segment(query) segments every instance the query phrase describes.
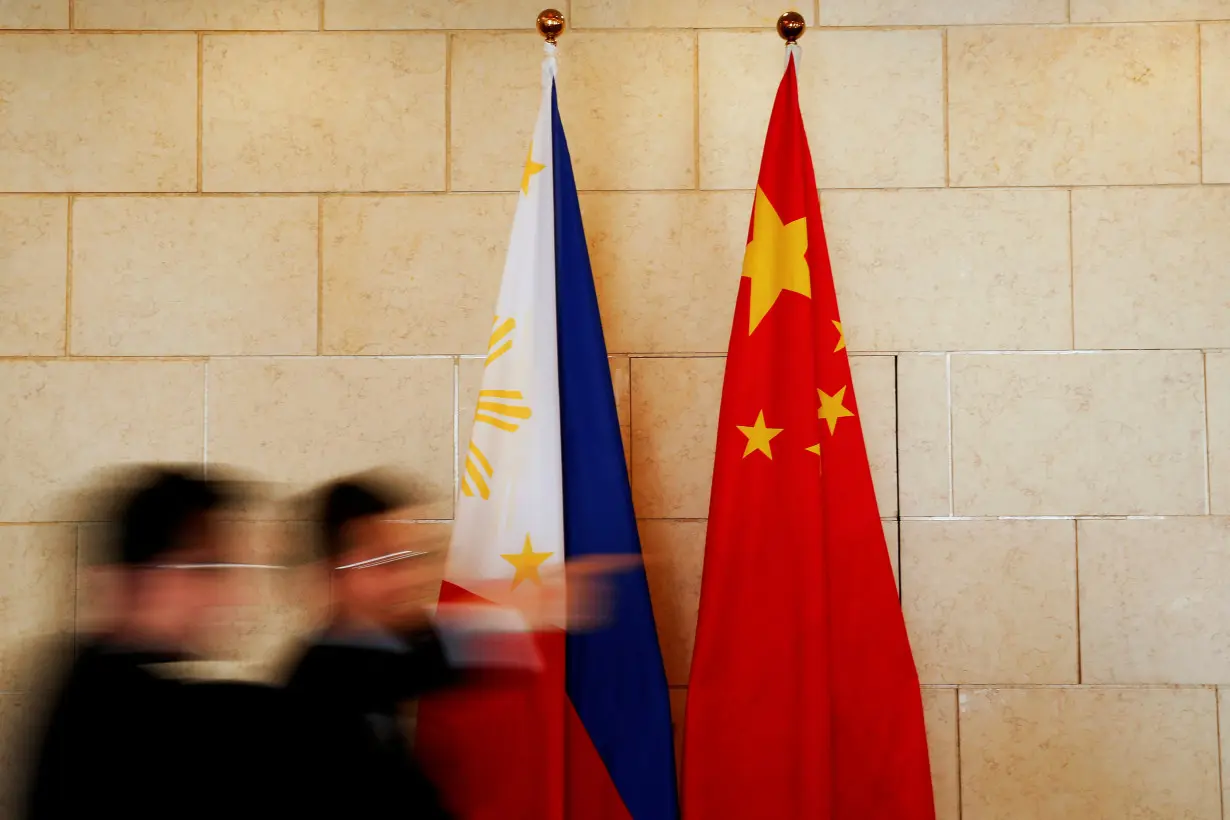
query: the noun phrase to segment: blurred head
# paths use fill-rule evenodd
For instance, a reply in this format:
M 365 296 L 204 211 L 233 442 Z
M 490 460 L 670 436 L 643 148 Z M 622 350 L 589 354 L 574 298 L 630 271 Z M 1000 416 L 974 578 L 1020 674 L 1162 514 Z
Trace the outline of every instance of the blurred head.
M 224 514 L 238 499 L 234 489 L 189 470 L 158 467 L 146 470 L 118 499 L 113 510 L 111 552 L 104 562 L 112 580 L 112 614 L 109 630 L 119 638 L 161 649 L 182 650 L 193 648 L 214 618 L 213 610 L 228 600 L 227 585 L 221 565 L 226 559 Z
M 335 617 L 392 629 L 410 624 L 422 617 L 423 605 L 430 598 L 439 580 L 442 552 L 438 538 L 431 537 L 423 526 L 395 521 L 396 512 L 408 506 L 407 493 L 369 476 L 348 478 L 333 482 L 322 489 L 317 517 L 319 546 L 331 574 L 331 592 Z

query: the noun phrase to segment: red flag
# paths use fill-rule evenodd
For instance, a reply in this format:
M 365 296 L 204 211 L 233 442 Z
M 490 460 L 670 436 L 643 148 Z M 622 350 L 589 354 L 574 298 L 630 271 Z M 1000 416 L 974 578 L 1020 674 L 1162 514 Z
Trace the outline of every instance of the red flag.
M 934 820 L 934 810 L 920 691 L 880 523 L 838 309 L 811 160 L 798 102 L 796 70 L 791 59 L 778 91 L 768 130 L 731 334 L 720 414 L 698 628 L 685 725 L 683 810 L 687 820 L 821 820 Z

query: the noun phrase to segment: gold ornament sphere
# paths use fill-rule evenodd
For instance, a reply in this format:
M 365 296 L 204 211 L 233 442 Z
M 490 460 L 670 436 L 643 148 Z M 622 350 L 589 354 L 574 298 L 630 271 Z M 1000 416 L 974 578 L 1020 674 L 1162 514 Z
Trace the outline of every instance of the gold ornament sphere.
M 563 14 L 555 9 L 549 8 L 542 11 L 537 17 L 537 29 L 544 37 L 548 43 L 555 43 L 557 38 L 563 31 L 565 27 L 565 20 Z
M 805 32 L 806 24 L 802 15 L 795 11 L 788 11 L 781 15 L 776 24 L 777 31 L 780 37 L 788 43 L 795 43 Z

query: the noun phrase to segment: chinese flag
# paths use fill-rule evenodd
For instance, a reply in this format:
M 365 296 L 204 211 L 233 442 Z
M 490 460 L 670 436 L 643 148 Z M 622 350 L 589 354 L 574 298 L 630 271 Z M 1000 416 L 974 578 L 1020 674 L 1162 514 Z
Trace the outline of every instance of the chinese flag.
M 875 498 L 827 250 L 812 163 L 799 107 L 796 68 L 791 58 L 777 93 L 766 140 L 731 334 L 720 415 L 698 627 L 686 714 L 682 809 L 687 820 L 934 820 L 934 809 L 919 684 L 902 617 Z

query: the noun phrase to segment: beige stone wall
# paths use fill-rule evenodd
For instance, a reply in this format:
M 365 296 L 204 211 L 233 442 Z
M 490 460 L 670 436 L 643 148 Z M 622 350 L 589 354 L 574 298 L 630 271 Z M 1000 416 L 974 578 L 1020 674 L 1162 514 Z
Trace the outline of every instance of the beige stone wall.
M 803 47 L 801 88 L 870 455 L 924 689 L 942 820 L 1222 818 L 1219 684 L 1230 684 L 1230 184 L 1230 1 L 1216 0 L 821 0 Z M 465 441 L 536 94 L 541 45 L 531 27 L 542 0 L 0 0 L 0 98 L 0 735 L 14 735 L 36 695 L 24 691 L 25 640 L 73 624 L 77 545 L 90 531 L 65 512 L 64 496 L 101 465 L 151 459 L 237 464 L 292 487 L 389 460 L 416 468 L 447 499 L 457 483 L 457 441 Z M 768 109 L 782 64 L 774 0 L 571 0 L 560 60 L 562 106 L 580 186 L 669 676 L 683 706 L 695 616 L 724 349 Z M 424 520 L 448 522 L 448 501 L 421 510 Z M 13 744 L 0 746 L 0 769 L 22 756 Z

